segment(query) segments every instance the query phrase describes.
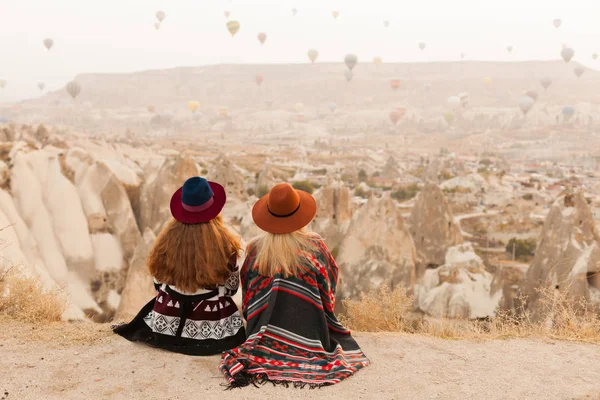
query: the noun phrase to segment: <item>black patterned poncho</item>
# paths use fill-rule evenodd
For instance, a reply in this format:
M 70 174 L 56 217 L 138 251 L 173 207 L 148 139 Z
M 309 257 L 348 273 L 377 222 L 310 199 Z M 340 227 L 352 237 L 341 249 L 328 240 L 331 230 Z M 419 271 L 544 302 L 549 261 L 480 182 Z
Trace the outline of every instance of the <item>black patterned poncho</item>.
M 350 376 L 363 367 L 368 365 L 369 361 L 345 327 L 341 325 L 334 314 L 335 292 L 338 276 L 338 267 L 322 239 L 316 236 L 313 241 L 314 251 L 307 255 L 313 267 L 297 277 L 284 278 L 279 275 L 268 277 L 259 275 L 255 263 L 256 249 L 249 247 L 241 273 L 243 296 L 243 314 L 247 321 L 248 338 L 243 344 L 223 354 L 220 369 L 228 380 L 232 388 L 269 381 L 273 383 L 298 386 L 309 385 L 313 387 L 335 384 Z
M 194 293 L 185 293 L 175 287 L 155 282 L 157 296 L 146 305 L 130 323 L 117 326 L 113 331 L 131 341 L 139 341 L 167 350 L 190 355 L 214 355 L 237 346 L 245 340 L 245 332 L 242 318 L 232 297 L 237 292 L 239 285 L 239 273 L 237 268 L 230 276 L 225 285 L 212 289 L 202 289 Z

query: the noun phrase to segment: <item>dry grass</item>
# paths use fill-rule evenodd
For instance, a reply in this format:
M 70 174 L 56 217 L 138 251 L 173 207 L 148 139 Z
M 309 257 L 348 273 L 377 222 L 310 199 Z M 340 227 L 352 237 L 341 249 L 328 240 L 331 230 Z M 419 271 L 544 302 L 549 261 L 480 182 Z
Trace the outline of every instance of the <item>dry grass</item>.
M 412 313 L 413 300 L 402 287 L 392 291 L 384 284 L 379 289 L 364 293 L 356 300 L 344 300 L 346 314 L 341 319 L 349 328 L 359 331 L 412 333 L 448 339 L 468 339 L 475 340 L 521 338 L 533 338 L 552 339 L 593 343 L 600 343 L 600 316 L 592 310 L 584 299 L 574 299 L 564 292 L 552 289 L 540 289 L 534 313 L 527 308 L 525 299 L 521 299 L 523 306 L 514 312 L 498 311 L 495 317 L 485 321 L 438 319 Z
M 26 322 L 34 323 L 60 321 L 61 317 L 67 306 L 67 300 L 64 291 L 59 289 L 45 289 L 38 278 L 25 275 L 22 270 L 16 267 L 12 267 L 0 272 L 0 315 Z

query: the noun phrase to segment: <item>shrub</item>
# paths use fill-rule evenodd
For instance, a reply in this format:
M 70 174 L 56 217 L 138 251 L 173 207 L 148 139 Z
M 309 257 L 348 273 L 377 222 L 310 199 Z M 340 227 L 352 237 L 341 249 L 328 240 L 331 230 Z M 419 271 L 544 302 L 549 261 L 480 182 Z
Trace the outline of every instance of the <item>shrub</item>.
M 266 185 L 261 185 L 258 189 L 256 193 L 256 196 L 260 198 L 261 197 L 269 193 L 269 187 Z
M 417 184 L 411 184 L 411 185 L 404 187 L 399 188 L 392 192 L 391 197 L 398 201 L 405 201 L 414 198 L 418 193 L 420 189 Z
M 368 194 L 367 193 L 363 188 L 359 186 L 360 187 L 356 187 L 354 191 L 354 195 L 358 197 L 364 198 L 368 198 Z
M 506 246 L 506 253 L 513 255 L 513 247 L 516 260 L 517 259 L 526 260 L 535 254 L 536 246 L 537 245 L 536 240 L 532 238 L 527 239 L 523 239 L 511 238 Z
M 247 191 L 248 196 L 253 196 L 255 194 L 255 190 L 252 188 L 248 188 Z
M 529 193 L 528 193 L 524 195 L 523 194 L 522 198 L 527 201 L 529 201 L 533 200 L 533 194 Z
M 208 174 L 208 170 L 205 168 L 201 170 L 201 172 L 202 176 L 206 176 Z
M 295 189 L 300 190 L 302 190 L 311 194 L 314 192 L 314 186 L 308 181 L 297 181 L 292 184 L 292 185 Z
M 62 315 L 66 309 L 67 303 L 66 297 L 63 291 L 59 289 L 46 289 L 37 277 L 26 276 L 19 268 L 13 267 L 0 272 L 0 314 L 27 322 L 34 323 L 60 321 Z

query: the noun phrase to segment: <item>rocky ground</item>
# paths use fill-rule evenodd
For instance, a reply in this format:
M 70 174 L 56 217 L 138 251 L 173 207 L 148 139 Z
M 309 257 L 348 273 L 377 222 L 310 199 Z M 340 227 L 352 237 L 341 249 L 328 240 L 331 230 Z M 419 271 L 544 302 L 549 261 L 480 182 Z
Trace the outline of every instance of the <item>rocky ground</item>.
M 416 335 L 357 333 L 356 338 L 373 364 L 341 384 L 321 389 L 306 390 L 269 386 L 240 389 L 230 393 L 223 392 L 224 379 L 217 370 L 219 357 L 192 357 L 169 353 L 130 343 L 110 333 L 107 325 L 81 324 L 77 329 L 71 325 L 59 324 L 40 329 L 29 324 L 0 322 L 0 399 L 70 399 L 93 398 L 130 399 L 187 399 L 191 398 L 218 399 L 230 396 L 240 399 L 278 398 L 329 399 L 581 399 L 600 397 L 600 382 L 596 374 L 600 367 L 600 347 L 592 345 L 549 340 L 459 341 L 436 339 Z

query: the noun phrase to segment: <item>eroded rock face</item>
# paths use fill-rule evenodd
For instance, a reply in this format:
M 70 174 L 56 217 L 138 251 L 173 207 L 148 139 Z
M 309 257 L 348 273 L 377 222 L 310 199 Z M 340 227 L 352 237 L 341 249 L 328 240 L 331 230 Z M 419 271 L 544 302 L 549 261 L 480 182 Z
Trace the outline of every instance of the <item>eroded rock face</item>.
M 400 167 L 397 161 L 392 157 L 389 157 L 382 171 L 380 176 L 383 178 L 393 180 L 398 179 L 401 175 Z
M 121 296 L 119 307 L 115 315 L 115 320 L 127 321 L 134 317 L 144 305 L 152 299 L 156 293 L 151 275 L 148 270 L 146 260 L 156 238 L 153 231 L 148 228 L 143 235 L 143 240 L 139 242 L 131 262 L 124 287 Z
M 217 182 L 225 187 L 228 197 L 231 197 L 246 201 L 248 197 L 245 186 L 243 174 L 239 167 L 232 162 L 229 158 L 224 155 L 222 155 L 217 158 L 209 169 L 208 175 L 207 179 Z
M 188 178 L 199 175 L 199 168 L 192 158 L 186 156 L 180 157 L 173 157 L 167 158 L 155 176 L 148 177 L 142 189 L 140 204 L 141 218 L 140 222 L 142 231 L 149 227 L 157 236 L 164 225 L 172 218 L 170 210 L 170 200 L 174 192 L 181 187 Z
M 417 278 L 422 277 L 426 268 L 436 267 L 444 264 L 446 252 L 449 247 L 464 243 L 459 226 L 456 222 L 444 194 L 437 185 L 429 183 L 422 189 L 417 197 L 408 222 L 417 252 Z
M 325 240 L 331 251 L 338 250 L 341 243 L 347 233 L 353 214 L 353 208 L 351 195 L 349 188 L 341 183 L 330 183 L 317 191 L 314 195 L 318 208 L 315 218 L 311 224 L 310 229 L 320 234 Z
M 527 272 L 526 286 L 524 290 L 528 300 L 529 307 L 535 311 L 539 306 L 538 301 L 540 296 L 537 289 L 557 289 L 566 292 L 575 298 L 583 298 L 591 302 L 595 307 L 600 307 L 600 286 L 596 277 L 600 272 L 600 243 L 591 211 L 582 193 L 570 194 L 559 197 L 554 203 L 544 225 L 534 258 Z
M 415 287 L 415 303 L 420 310 L 434 317 L 457 318 L 465 318 L 470 319 L 490 317 L 494 315 L 495 310 L 502 296 L 502 291 L 492 292 L 492 286 L 493 276 L 485 270 L 484 264 L 480 257 L 476 255 L 470 242 L 449 248 L 445 257 L 446 263 L 436 268 L 426 269 L 422 281 Z
M 357 211 L 349 226 L 346 236 L 341 243 L 337 261 L 341 271 L 339 298 L 355 297 L 372 287 L 377 287 L 387 281 L 393 287 L 401 285 L 411 291 L 415 278 L 415 249 L 413 241 L 402 217 L 389 195 L 385 195 L 381 198 L 371 197 L 363 207 Z

